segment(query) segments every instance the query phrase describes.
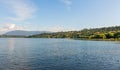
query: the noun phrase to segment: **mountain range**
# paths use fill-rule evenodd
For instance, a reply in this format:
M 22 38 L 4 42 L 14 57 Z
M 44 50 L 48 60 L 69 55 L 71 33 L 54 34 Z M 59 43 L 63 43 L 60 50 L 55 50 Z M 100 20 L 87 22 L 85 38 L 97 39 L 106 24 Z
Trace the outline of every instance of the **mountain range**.
M 30 31 L 18 30 L 14 30 L 16 31 L 11 31 L 4 34 L 4 35 L 11 36 L 27 36 L 39 34 L 46 33 L 51 33 L 48 31 Z

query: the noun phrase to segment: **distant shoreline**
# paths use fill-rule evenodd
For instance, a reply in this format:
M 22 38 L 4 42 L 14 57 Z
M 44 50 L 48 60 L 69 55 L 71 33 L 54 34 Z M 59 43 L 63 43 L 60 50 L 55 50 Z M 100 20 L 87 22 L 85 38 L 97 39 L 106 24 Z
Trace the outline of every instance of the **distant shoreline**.
M 95 41 L 120 41 L 120 39 L 73 39 L 76 40 L 84 40 Z
M 42 38 L 45 39 L 69 39 L 76 40 L 80 40 L 93 41 L 120 41 L 120 39 L 91 39 L 79 38 Z M 1 38 L 25 38 L 28 39 L 26 38 L 30 39 L 31 38 L 25 37 L 0 37 Z M 33 38 L 39 39 L 41 38 L 35 37 L 30 37 Z
M 53 32 L 55 33 L 51 32 L 53 33 L 49 32 L 45 32 L 38 34 L 39 33 L 35 34 L 30 35 L 32 34 L 29 35 L 26 35 L 26 32 L 22 31 L 13 31 L 8 33 L 8 34 L 1 35 L 0 37 L 3 38 L 64 38 L 62 39 L 66 38 L 69 39 L 84 40 L 88 40 L 103 41 L 120 41 L 120 26 L 114 26 L 112 27 L 108 27 L 98 28 L 88 29 L 84 29 L 80 31 L 74 31 L 60 32 Z M 25 35 L 20 35 L 23 34 Z M 16 32 L 16 36 L 15 34 Z M 10 36 L 9 34 L 10 33 Z

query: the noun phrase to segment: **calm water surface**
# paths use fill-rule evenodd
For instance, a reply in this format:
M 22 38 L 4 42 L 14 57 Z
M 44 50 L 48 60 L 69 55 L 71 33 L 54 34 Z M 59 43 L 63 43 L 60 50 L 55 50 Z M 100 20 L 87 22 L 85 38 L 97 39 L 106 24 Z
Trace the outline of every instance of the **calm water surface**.
M 30 38 L 32 39 L 26 38 L 21 38 L 17 39 L 13 38 L 1 38 L 0 41 L 0 70 L 120 70 L 120 42 L 101 41 L 89 41 L 79 40 L 61 39 L 40 39 Z

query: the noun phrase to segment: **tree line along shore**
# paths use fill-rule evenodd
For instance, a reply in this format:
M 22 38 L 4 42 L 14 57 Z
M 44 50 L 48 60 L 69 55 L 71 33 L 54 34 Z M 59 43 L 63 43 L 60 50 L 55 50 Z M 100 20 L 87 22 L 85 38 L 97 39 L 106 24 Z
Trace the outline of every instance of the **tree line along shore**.
M 96 28 L 85 29 L 78 31 L 74 31 L 60 32 L 45 33 L 35 35 L 27 36 L 13 36 L 1 35 L 0 37 L 2 38 L 6 38 L 7 36 L 7 38 L 11 37 L 18 38 L 24 38 L 22 37 L 27 38 L 63 38 L 78 39 L 84 39 L 88 40 L 86 39 L 93 40 L 114 40 L 112 41 L 116 40 L 120 40 L 120 26 L 112 26 L 114 27 L 110 27 Z
M 85 29 L 78 31 L 73 31 L 63 32 L 49 33 L 45 33 L 36 35 L 28 36 L 28 38 L 65 38 L 80 39 L 91 39 L 98 40 L 96 39 L 103 40 L 120 40 L 120 26 L 115 26 L 113 27 L 109 27 L 97 28 L 89 29 Z

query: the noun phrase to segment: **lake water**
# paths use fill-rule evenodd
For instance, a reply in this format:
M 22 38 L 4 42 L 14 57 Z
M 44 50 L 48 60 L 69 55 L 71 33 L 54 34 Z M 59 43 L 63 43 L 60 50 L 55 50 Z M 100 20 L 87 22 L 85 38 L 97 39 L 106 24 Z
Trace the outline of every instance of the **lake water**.
M 88 41 L 80 40 L 62 39 L 48 39 L 30 38 L 0 38 L 0 70 L 120 70 L 120 42 L 101 41 Z

